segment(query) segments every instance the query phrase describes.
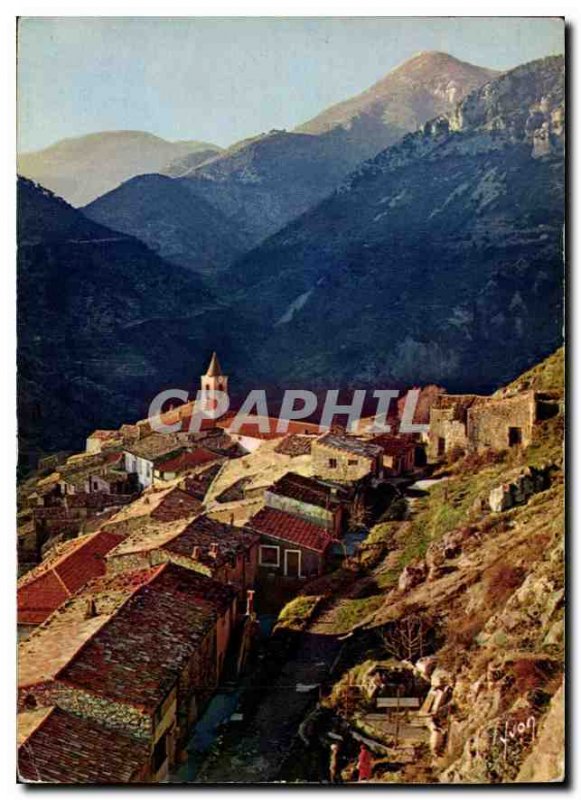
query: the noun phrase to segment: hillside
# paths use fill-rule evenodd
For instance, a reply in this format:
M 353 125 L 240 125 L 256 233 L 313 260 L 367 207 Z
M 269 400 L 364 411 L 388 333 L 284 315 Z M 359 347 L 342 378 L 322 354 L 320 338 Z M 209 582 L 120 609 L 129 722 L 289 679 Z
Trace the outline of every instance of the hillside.
M 360 167 L 335 193 L 235 263 L 231 270 L 231 289 L 236 290 L 237 307 L 260 313 L 273 329 L 257 358 L 256 369 L 265 375 L 273 366 L 288 379 L 352 385 L 374 381 L 442 383 L 450 389 L 489 391 L 557 348 L 562 338 L 562 228 L 564 221 L 564 77 L 562 57 L 552 57 L 521 66 L 471 93 L 449 117 L 439 117 Z
M 525 450 L 487 451 L 442 465 L 431 486 L 409 499 L 405 520 L 377 524 L 365 543 L 351 583 L 337 595 L 322 617 L 306 625 L 307 636 L 320 632 L 342 635 L 343 649 L 335 667 L 334 681 L 313 719 L 309 749 L 298 741 L 289 756 L 283 777 L 291 781 L 298 775 L 317 781 L 324 777 L 328 731 L 364 735 L 379 760 L 372 779 L 388 783 L 499 783 L 562 781 L 564 773 L 564 514 L 563 413 L 539 424 L 531 446 Z M 399 732 L 383 713 L 378 715 L 363 686 L 374 667 L 394 668 L 405 671 L 416 664 L 415 685 L 423 698 L 429 690 L 440 705 L 427 721 L 412 714 L 400 723 Z M 528 469 L 549 466 L 550 479 L 522 504 L 496 513 L 487 506 L 491 489 L 514 481 Z M 537 386 L 563 394 L 562 350 L 535 368 Z M 301 606 L 312 615 L 312 598 L 323 590 L 320 584 L 305 588 Z M 344 745 L 343 758 L 350 756 Z
M 85 436 L 94 428 L 115 425 L 143 416 L 155 392 L 168 387 L 192 388 L 215 345 L 231 363 L 244 363 L 240 341 L 245 327 L 236 325 L 232 312 L 216 301 L 196 275 L 167 263 L 136 239 L 99 226 L 47 191 L 22 178 L 18 185 L 19 248 L 18 253 L 18 399 L 20 458 L 24 468 L 40 454 L 51 450 L 82 449 Z
M 248 250 L 247 240 L 232 221 L 202 198 L 189 191 L 182 183 L 167 176 L 151 174 L 135 177 L 81 209 L 86 216 L 113 229 L 134 236 L 142 241 L 167 261 L 200 273 L 213 274 L 229 265 L 237 256 Z
M 62 140 L 42 150 L 19 154 L 17 161 L 18 173 L 46 187 L 74 206 L 84 205 L 136 175 L 160 171 L 167 167 L 176 159 L 191 153 L 212 151 L 215 155 L 221 148 L 206 143 L 193 141 L 170 142 L 152 134 L 139 131 L 106 131 Z
M 494 72 L 467 64 L 441 53 L 424 53 L 407 61 L 362 95 L 346 101 L 340 114 L 335 107 L 293 132 L 274 131 L 237 144 L 183 176 L 193 190 L 235 220 L 257 243 L 314 205 L 332 191 L 355 166 L 417 128 L 436 114 L 448 111 L 471 90 L 489 80 Z

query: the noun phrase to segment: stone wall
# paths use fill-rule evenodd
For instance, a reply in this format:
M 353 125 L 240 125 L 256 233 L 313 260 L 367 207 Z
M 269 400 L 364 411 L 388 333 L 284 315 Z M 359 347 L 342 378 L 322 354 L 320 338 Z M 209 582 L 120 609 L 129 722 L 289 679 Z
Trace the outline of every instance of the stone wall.
M 427 456 L 430 461 L 436 461 L 444 455 L 455 449 L 468 450 L 468 441 L 466 425 L 463 421 L 454 419 L 454 410 L 449 408 L 443 409 L 432 408 L 430 414 L 430 425 L 428 439 Z
M 81 717 L 92 720 L 107 727 L 121 731 L 141 739 L 149 739 L 153 733 L 153 722 L 151 716 L 137 708 L 128 704 L 116 702 L 112 700 L 54 680 L 54 682 L 19 689 L 18 708 L 22 710 L 30 706 L 31 698 L 36 702 L 36 706 L 56 705 L 62 709 Z
M 534 425 L 536 418 L 536 401 L 534 392 L 530 391 L 497 400 L 491 400 L 483 404 L 469 409 L 467 423 L 467 433 L 470 451 L 477 451 L 491 448 L 500 450 L 519 445 L 526 447 L 532 442 Z
M 361 455 L 357 455 L 334 448 L 329 447 L 320 442 L 314 441 L 311 450 L 313 473 L 318 477 L 325 479 L 343 482 L 356 482 L 376 472 L 376 466 L 375 459 Z M 334 460 L 336 466 L 332 465 Z

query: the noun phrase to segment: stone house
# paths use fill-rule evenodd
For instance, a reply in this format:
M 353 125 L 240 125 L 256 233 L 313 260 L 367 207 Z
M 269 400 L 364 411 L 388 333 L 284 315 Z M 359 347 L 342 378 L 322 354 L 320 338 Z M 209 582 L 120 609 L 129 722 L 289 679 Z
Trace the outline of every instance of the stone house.
M 265 504 L 272 508 L 287 512 L 318 525 L 333 536 L 338 537 L 342 531 L 347 499 L 341 486 L 330 484 L 292 472 L 288 472 L 268 488 L 264 495 Z
M 141 526 L 107 554 L 107 571 L 111 573 L 146 568 L 169 562 L 177 564 L 212 578 L 220 583 L 234 587 L 240 599 L 245 598 L 247 590 L 254 587 L 258 562 L 258 537 L 252 531 L 217 521 L 204 514 L 170 521 L 150 520 L 147 524 Z
M 63 711 L 54 706 L 49 706 L 22 711 L 18 715 L 18 749 L 17 764 L 19 780 L 28 783 L 65 784 L 119 784 L 148 782 L 151 776 L 150 753 L 146 742 L 107 728 L 94 722 Z M 70 756 L 74 741 L 74 759 Z
M 516 394 L 489 398 L 486 402 L 469 409 L 467 421 L 467 435 L 471 452 L 490 448 L 500 450 L 516 446 L 526 447 L 532 444 L 535 425 L 540 421 L 558 413 L 558 401 L 548 393 L 541 393 L 529 390 Z
M 124 468 L 129 473 L 135 473 L 142 489 L 148 488 L 153 482 L 154 469 L 156 461 L 165 460 L 178 455 L 186 447 L 173 435 L 168 435 L 157 433 L 153 433 L 143 438 L 138 440 L 133 443 L 125 445 L 124 452 Z
M 454 449 L 467 453 L 490 449 L 501 450 L 516 446 L 527 447 L 533 440 L 535 425 L 540 421 L 548 418 L 558 412 L 558 399 L 551 394 L 529 390 L 511 394 L 505 393 L 486 397 L 471 395 L 440 395 L 431 408 L 428 453 L 429 460 L 436 461 Z
M 122 508 L 113 516 L 102 525 L 103 529 L 127 535 L 146 526 L 150 521 L 157 522 L 166 522 L 177 520 L 191 519 L 203 509 L 202 503 L 190 493 L 175 484 L 164 488 L 151 487 L 129 505 Z
M 235 592 L 187 569 L 167 564 L 155 569 L 99 578 L 76 595 L 19 646 L 18 707 L 22 711 L 49 705 L 145 743 L 148 751 L 150 779 L 157 782 L 164 780 L 200 711 L 217 687 L 216 630 L 219 611 L 211 598 L 216 590 L 235 601 Z
M 377 445 L 346 434 L 329 432 L 312 442 L 311 451 L 314 475 L 322 479 L 341 482 L 356 482 L 361 480 L 381 477 L 383 450 Z
M 273 508 L 264 507 L 248 521 L 248 526 L 260 535 L 259 567 L 262 574 L 276 575 L 280 577 L 297 579 L 314 577 L 324 573 L 331 546 L 336 540 L 320 526 L 290 513 Z
M 430 409 L 430 416 L 427 451 L 428 460 L 435 462 L 454 450 L 459 450 L 465 453 L 469 450 L 467 427 L 468 411 L 487 401 L 486 397 L 475 395 L 449 395 L 443 394 L 436 397 Z

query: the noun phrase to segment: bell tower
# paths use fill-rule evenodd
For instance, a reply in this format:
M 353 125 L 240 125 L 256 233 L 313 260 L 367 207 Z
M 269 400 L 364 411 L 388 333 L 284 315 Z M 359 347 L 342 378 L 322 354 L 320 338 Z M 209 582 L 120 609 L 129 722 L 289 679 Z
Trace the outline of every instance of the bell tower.
M 228 377 L 222 373 L 222 371 L 216 352 L 213 353 L 206 373 L 201 376 L 201 391 L 218 391 L 227 393 L 228 389 Z

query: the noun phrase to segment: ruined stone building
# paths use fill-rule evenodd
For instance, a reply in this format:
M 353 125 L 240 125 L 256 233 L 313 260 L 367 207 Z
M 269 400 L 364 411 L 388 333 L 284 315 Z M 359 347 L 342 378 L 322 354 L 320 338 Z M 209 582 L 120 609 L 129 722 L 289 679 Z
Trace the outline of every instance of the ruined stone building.
M 554 415 L 558 410 L 558 400 L 550 393 L 529 391 L 486 397 L 471 395 L 440 395 L 430 410 L 430 424 L 428 444 L 428 456 L 431 461 L 436 461 L 455 449 L 465 453 L 490 449 L 501 450 L 519 446 L 528 447 L 533 440 L 535 427 L 537 423 Z

